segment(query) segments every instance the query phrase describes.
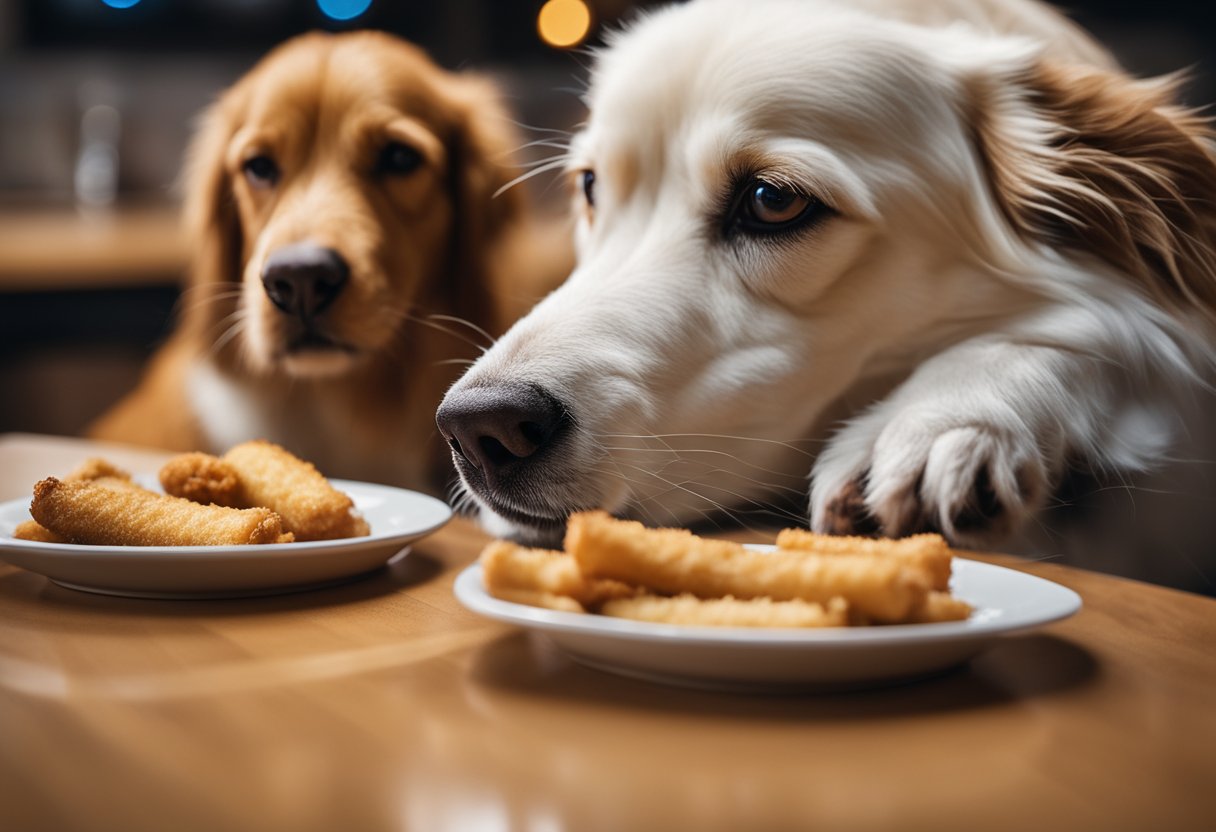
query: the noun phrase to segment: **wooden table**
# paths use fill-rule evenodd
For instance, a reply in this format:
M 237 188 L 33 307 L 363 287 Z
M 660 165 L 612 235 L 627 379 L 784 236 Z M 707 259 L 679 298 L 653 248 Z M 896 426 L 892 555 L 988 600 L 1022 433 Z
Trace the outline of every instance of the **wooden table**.
M 921 829 L 1174 830 L 1216 827 L 1216 601 L 1056 565 L 988 557 L 1074 588 L 1086 601 L 1080 615 L 1032 635 L 1008 638 L 963 669 L 929 681 L 862 693 L 788 696 L 731 695 L 664 687 L 583 669 L 537 638 L 471 615 L 450 594 L 455 573 L 475 558 L 484 536 L 467 522 L 455 521 L 391 568 L 360 582 L 322 591 L 240 601 L 172 602 L 127 600 L 70 591 L 14 567 L 0 566 L 0 830 L 507 830 L 916 830 Z M 75 440 L 12 435 L 0 438 L 0 498 L 16 498 L 44 474 L 66 471 L 100 447 Z M 161 454 L 110 448 L 115 462 L 153 471 Z

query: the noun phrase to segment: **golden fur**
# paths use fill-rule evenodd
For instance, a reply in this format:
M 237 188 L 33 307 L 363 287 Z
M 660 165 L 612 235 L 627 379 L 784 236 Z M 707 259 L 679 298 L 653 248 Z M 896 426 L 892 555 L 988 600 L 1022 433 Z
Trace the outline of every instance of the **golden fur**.
M 153 359 L 139 388 L 94 425 L 93 436 L 176 449 L 221 451 L 231 443 L 262 436 L 280 442 L 333 474 L 434 489 L 446 478 L 446 457 L 432 418 L 443 392 L 490 334 L 500 331 L 568 270 L 565 236 L 543 240 L 526 219 L 519 189 L 494 196 L 516 173 L 508 159 L 519 145 L 493 86 L 481 78 L 444 72 L 413 46 L 385 34 L 362 32 L 343 35 L 307 34 L 278 47 L 221 97 L 206 114 L 188 155 L 184 214 L 193 260 L 176 333 Z M 261 267 L 276 249 L 304 241 L 336 250 L 349 266 L 349 281 L 323 315 L 327 335 L 347 349 L 293 356 L 286 328 L 293 322 L 270 302 L 261 283 Z M 377 173 L 377 160 L 389 141 L 404 144 L 422 157 L 417 168 L 402 176 Z M 272 188 L 259 183 L 243 170 L 250 157 L 271 157 L 282 173 Z
M 975 89 L 974 125 L 999 203 L 1014 227 L 1044 243 L 1089 252 L 1138 282 L 1157 302 L 1185 316 L 1198 312 L 1216 323 L 1216 217 L 1210 197 L 1216 190 L 1216 134 L 1210 120 L 1174 103 L 1178 85 L 1176 77 L 1142 82 L 1115 70 L 1044 60 L 1032 65 L 1013 85 L 1043 121 L 1051 139 L 1045 144 L 1027 143 L 1010 124 L 998 90 Z

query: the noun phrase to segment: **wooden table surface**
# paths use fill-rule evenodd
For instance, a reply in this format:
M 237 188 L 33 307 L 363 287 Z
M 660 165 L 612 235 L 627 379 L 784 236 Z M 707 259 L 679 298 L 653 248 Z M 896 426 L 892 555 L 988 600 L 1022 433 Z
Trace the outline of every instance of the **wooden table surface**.
M 931 680 L 878 690 L 827 695 L 732 695 L 674 688 L 620 678 L 577 666 L 543 640 L 469 614 L 451 596 L 453 576 L 474 559 L 485 537 L 468 522 L 455 521 L 386 571 L 339 588 L 260 599 L 199 602 L 128 600 L 67 590 L 15 567 L 0 565 L 0 830 L 57 830 L 623 830 L 1216 829 L 1216 600 L 1045 563 L 986 557 L 1063 584 L 1081 593 L 1086 606 L 1077 616 L 1030 635 L 1008 637 L 960 670 Z M 0 438 L 0 499 L 20 498 L 43 475 L 66 471 L 100 447 L 77 440 L 11 435 Z M 160 454 L 108 447 L 109 457 L 136 470 L 155 471 Z

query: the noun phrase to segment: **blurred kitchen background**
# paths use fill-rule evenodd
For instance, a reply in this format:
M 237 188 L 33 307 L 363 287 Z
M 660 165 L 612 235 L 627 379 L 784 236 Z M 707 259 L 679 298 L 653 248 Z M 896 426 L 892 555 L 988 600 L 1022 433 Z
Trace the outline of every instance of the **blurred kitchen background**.
M 167 332 L 188 250 L 177 228 L 175 180 L 195 115 L 274 44 L 309 29 L 383 28 L 421 44 L 444 66 L 489 71 L 503 83 L 521 121 L 538 127 L 569 129 L 584 117 L 577 94 L 587 57 L 578 50 L 646 4 L 625 0 L 285 0 L 0 0 L 0 430 L 74 434 L 135 383 L 143 361 Z M 1108 45 L 1139 75 L 1192 68 L 1186 98 L 1198 106 L 1216 102 L 1216 4 L 1191 0 L 1076 0 L 1067 10 Z M 554 189 L 540 176 L 533 183 L 536 194 L 557 210 Z

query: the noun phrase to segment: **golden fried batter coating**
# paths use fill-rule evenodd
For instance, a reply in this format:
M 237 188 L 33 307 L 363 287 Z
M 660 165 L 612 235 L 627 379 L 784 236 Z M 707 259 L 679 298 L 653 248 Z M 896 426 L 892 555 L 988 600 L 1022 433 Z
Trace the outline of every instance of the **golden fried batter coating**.
M 64 481 L 87 482 L 98 487 L 112 489 L 148 491 L 132 480 L 130 473 L 114 465 L 102 458 L 94 457 L 86 460 L 69 474 L 64 477 Z M 20 522 L 15 528 L 13 536 L 18 539 L 60 544 L 70 542 L 33 520 Z
M 133 480 L 130 473 L 116 466 L 102 458 L 95 457 L 88 459 L 65 477 L 63 481 L 86 481 L 98 486 L 114 489 L 131 489 L 145 491 L 147 490 Z
M 79 466 L 66 476 L 63 480 L 78 481 L 96 481 L 101 479 L 131 481 L 131 474 L 100 457 L 95 457 L 87 459 Z
M 293 532 L 297 541 L 334 539 L 369 535 L 370 530 L 365 520 L 356 514 L 350 497 L 334 488 L 312 464 L 300 459 L 281 447 L 266 441 L 256 440 L 235 446 L 224 455 L 223 460 L 235 471 L 240 483 L 240 504 L 252 506 L 266 506 L 281 515 L 284 529 Z
M 504 600 L 517 600 L 509 594 L 532 593 L 542 596 L 568 597 L 580 607 L 594 607 L 609 599 L 626 597 L 636 594 L 637 590 L 629 585 L 613 580 L 587 578 L 580 571 L 578 565 L 569 554 L 547 550 L 524 548 L 507 541 L 497 540 L 487 545 L 480 556 L 485 586 L 489 593 Z M 539 606 L 551 606 L 525 601 L 521 602 Z
M 933 581 L 923 565 L 901 559 L 879 559 L 867 556 L 843 555 L 826 556 L 791 550 L 780 550 L 769 553 L 754 552 L 734 542 L 701 539 L 684 529 L 648 529 L 638 522 L 616 520 L 603 512 L 587 512 L 570 516 L 564 548 L 574 556 L 582 572 L 590 577 L 609 578 L 671 594 L 688 593 L 704 598 L 748 598 L 769 597 L 776 601 L 800 599 L 825 603 L 839 595 L 860 613 L 880 622 L 900 622 L 923 598 Z
M 519 604 L 566 612 L 584 613 L 588 611 L 578 601 L 568 596 L 526 589 L 506 587 L 500 587 L 489 593 L 499 599 Z
M 31 519 L 20 523 L 14 528 L 13 537 L 17 539 L 49 543 L 67 543 L 68 541 Z
M 973 611 L 971 605 L 945 592 L 931 590 L 919 604 L 914 607 L 905 623 L 930 623 L 965 620 L 969 618 Z
M 230 464 L 219 458 L 205 453 L 194 452 L 179 455 L 166 462 L 159 471 L 159 480 L 166 493 L 206 505 L 210 504 L 238 508 L 250 507 L 254 504 L 243 504 L 240 489 L 240 481 L 236 471 Z
M 932 577 L 931 589 L 943 591 L 948 589 L 951 572 L 952 553 L 944 538 L 937 534 L 921 534 L 899 539 L 875 539 L 860 537 L 823 535 L 800 529 L 791 528 L 779 532 L 776 542 L 778 548 L 784 550 L 795 550 L 825 555 L 844 554 L 903 558 L 927 570 Z
M 610 616 L 650 622 L 686 625 L 733 627 L 791 627 L 798 628 L 847 626 L 847 602 L 840 598 L 834 598 L 825 605 L 801 600 L 776 601 L 766 598 L 742 600 L 731 597 L 716 599 L 702 599 L 690 594 L 668 597 L 647 594 L 631 598 L 611 600 L 602 605 L 601 613 Z
M 48 530 L 73 543 L 99 545 L 168 546 L 260 544 L 290 541 L 290 535 L 284 535 L 280 518 L 273 511 L 263 508 L 240 510 L 215 506 L 204 506 L 182 499 L 139 489 L 112 489 L 86 481 L 65 481 L 49 478 L 36 483 L 30 511 L 35 520 Z

